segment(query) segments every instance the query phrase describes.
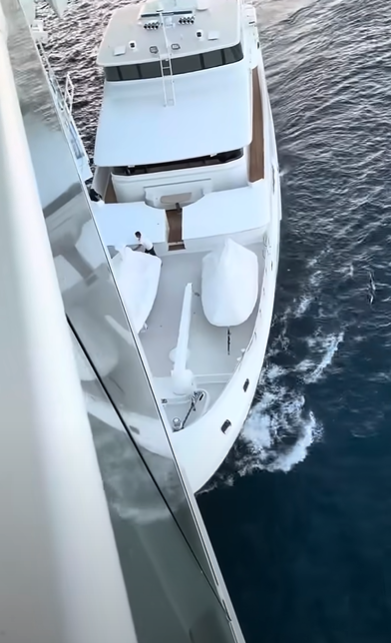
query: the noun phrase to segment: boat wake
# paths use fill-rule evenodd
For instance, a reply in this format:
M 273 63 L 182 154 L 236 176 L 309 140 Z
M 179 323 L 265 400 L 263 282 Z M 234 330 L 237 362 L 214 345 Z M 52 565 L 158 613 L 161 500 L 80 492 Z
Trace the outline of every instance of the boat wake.
M 296 390 L 287 388 L 282 382 L 286 375 L 284 369 L 277 369 L 272 366 L 265 370 L 260 386 L 263 391 L 258 402 L 254 406 L 245 424 L 242 439 L 247 448 L 247 452 L 238 464 L 238 474 L 242 476 L 260 470 L 288 472 L 306 457 L 307 452 L 312 443 L 320 438 L 322 434 L 322 427 L 317 421 L 312 411 L 307 408 L 304 394 L 298 394 Z
M 232 485 L 238 477 L 246 476 L 260 470 L 271 472 L 288 472 L 305 459 L 312 445 L 322 439 L 323 428 L 310 407 L 307 387 L 314 385 L 328 375 L 335 355 L 344 340 L 344 331 L 325 332 L 322 324 L 323 316 L 315 317 L 315 328 L 293 348 L 291 344 L 289 327 L 299 318 L 303 317 L 309 308 L 314 304 L 322 277 L 322 271 L 318 269 L 317 261 L 313 259 L 306 264 L 312 269 L 304 294 L 296 299 L 280 318 L 275 319 L 274 326 L 277 331 L 269 347 L 254 403 L 246 422 L 242 433 L 222 468 L 201 492 L 207 492 L 217 487 Z
M 324 372 L 332 362 L 334 356 L 337 351 L 340 344 L 344 338 L 344 332 L 342 331 L 337 335 L 332 334 L 324 337 L 311 337 L 307 338 L 307 345 L 311 348 L 313 357 L 315 354 L 320 355 L 320 360 L 317 364 L 313 358 L 305 359 L 297 365 L 296 371 L 303 373 L 303 381 L 307 384 L 315 383 L 322 377 Z

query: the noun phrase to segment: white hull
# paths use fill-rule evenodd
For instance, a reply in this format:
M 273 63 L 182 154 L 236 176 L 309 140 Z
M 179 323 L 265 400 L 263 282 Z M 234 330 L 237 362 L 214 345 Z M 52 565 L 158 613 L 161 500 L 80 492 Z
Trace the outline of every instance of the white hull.
M 221 14 L 222 36 L 227 42 L 195 45 L 180 22 L 172 29 L 172 17 L 161 17 L 161 27 L 168 30 L 158 47 L 148 45 L 158 42 L 158 35 L 151 37 L 139 25 L 136 7 L 120 9 L 113 17 L 101 48 L 100 61 L 105 66 L 106 82 L 95 150 L 96 172 L 93 185 L 106 203 L 93 204 L 94 215 L 104 243 L 113 254 L 113 270 L 125 308 L 139 337 L 140 349 L 169 429 L 172 446 L 194 492 L 202 488 L 223 462 L 243 427 L 253 399 L 264 360 L 272 318 L 279 253 L 281 209 L 280 185 L 274 129 L 253 8 L 233 0 L 213 0 Z M 255 293 L 247 315 L 221 325 L 209 317 L 205 307 L 205 257 L 232 242 L 243 257 L 250 257 L 255 270 L 243 273 L 242 282 L 227 277 L 226 286 L 212 292 L 229 306 L 247 292 Z M 129 81 L 134 55 L 121 45 L 123 60 L 118 62 L 111 49 L 126 18 L 131 24 L 141 65 L 152 55 L 148 70 L 156 69 L 154 51 L 187 33 L 190 39 L 170 48 L 192 48 L 178 60 L 167 52 L 168 76 Z M 128 421 L 137 431 L 138 443 L 156 454 L 166 455 L 167 445 L 157 441 L 150 418 L 129 415 Z M 134 231 L 139 230 L 152 241 L 158 258 L 141 258 L 126 249 L 116 256 L 112 249 L 135 245 Z M 202 58 L 203 64 L 194 75 L 177 65 L 198 59 L 194 47 L 213 55 L 220 46 L 223 62 L 207 67 L 209 58 Z M 196 23 L 208 25 L 217 14 L 192 9 Z M 241 43 L 232 47 L 232 39 L 239 38 L 238 20 L 244 28 Z M 241 264 L 240 258 L 226 264 L 228 272 Z M 159 89 L 163 80 L 165 107 L 159 101 Z M 216 303 L 216 320 L 227 308 Z M 140 122 L 140 128 L 130 127 L 129 122 Z M 114 320 L 106 320 L 121 334 Z M 107 360 L 107 373 L 113 367 Z
M 225 459 L 241 432 L 251 406 L 258 383 L 266 351 L 272 318 L 276 284 L 280 235 L 280 194 L 276 191 L 275 216 L 269 230 L 270 237 L 266 253 L 260 299 L 253 333 L 246 351 L 238 363 L 235 372 L 215 403 L 201 418 L 182 431 L 175 432 L 172 437 L 173 446 L 179 462 L 184 468 L 194 493 L 201 489 L 214 474 Z M 222 427 L 227 418 L 231 424 L 227 431 L 222 432 Z M 208 391 L 208 384 L 200 381 L 200 387 Z M 244 385 L 248 380 L 248 388 L 244 391 Z
M 192 251 L 182 250 L 169 253 L 163 242 L 154 244 L 157 252 L 162 259 L 161 276 L 156 298 L 147 322 L 147 329 L 140 333 L 140 344 L 154 385 L 156 396 L 161 402 L 169 426 L 185 422 L 184 429 L 171 431 L 171 441 L 176 455 L 194 492 L 200 490 L 221 465 L 235 442 L 243 426 L 250 408 L 260 376 L 270 331 L 275 293 L 279 251 L 281 208 L 279 173 L 272 168 L 278 168 L 274 132 L 262 63 L 258 66 L 264 118 L 265 140 L 269 139 L 269 148 L 265 143 L 265 179 L 252 184 L 251 189 L 260 196 L 258 201 L 261 236 L 255 237 L 263 240 L 250 244 L 252 233 L 238 233 L 233 238 L 240 240 L 257 254 L 260 268 L 259 297 L 256 308 L 245 323 L 231 329 L 230 355 L 227 350 L 227 329 L 212 327 L 204 318 L 199 296 L 202 257 L 207 253 L 202 251 L 202 243 Z M 170 352 L 176 344 L 184 290 L 187 283 L 192 283 L 193 296 L 188 365 L 193 374 L 196 390 L 204 393 L 203 400 L 190 413 L 191 395 L 175 395 L 172 384 Z M 108 206 L 97 205 L 95 209 L 95 216 L 103 238 L 108 246 L 125 244 L 128 240 L 124 234 L 125 227 L 119 222 L 116 227 L 113 211 L 118 205 Z M 144 418 L 132 417 L 132 424 L 139 430 L 138 441 L 151 451 L 165 456 L 166 445 L 156 443 L 152 437 L 154 433 Z M 267 226 L 262 225 L 266 206 L 270 214 Z M 247 212 L 246 216 L 256 220 L 257 212 Z M 105 207 L 110 214 L 110 224 L 105 217 Z
M 252 402 L 258 382 L 266 350 L 272 316 L 275 287 L 276 260 L 274 274 L 265 275 L 263 286 L 263 295 L 252 340 L 230 381 L 221 394 L 218 400 L 204 416 L 184 430 L 173 434 L 172 441 L 178 460 L 185 469 L 192 488 L 195 492 L 202 488 L 213 475 L 225 459 L 236 440 L 244 424 Z M 222 426 L 228 418 L 231 424 L 226 432 L 222 432 Z M 208 383 L 201 386 L 208 392 Z M 249 384 L 247 390 L 243 388 L 248 379 Z M 270 266 L 273 254 L 270 249 Z M 277 257 L 276 250 L 273 257 Z

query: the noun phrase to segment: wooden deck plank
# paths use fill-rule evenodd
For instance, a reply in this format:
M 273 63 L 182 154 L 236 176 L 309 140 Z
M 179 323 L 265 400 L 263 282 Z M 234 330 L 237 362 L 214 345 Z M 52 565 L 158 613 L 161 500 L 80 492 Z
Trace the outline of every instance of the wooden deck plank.
M 250 152 L 249 177 L 250 182 L 254 182 L 264 178 L 264 144 L 263 123 L 262 100 L 258 72 L 258 68 L 252 69 L 252 91 L 253 95 L 252 106 L 253 110 L 252 117 L 253 136 L 249 152 Z
M 166 215 L 169 229 L 168 240 L 169 245 L 172 244 L 178 244 L 183 243 L 182 232 L 182 208 L 179 208 L 174 209 L 166 210 Z

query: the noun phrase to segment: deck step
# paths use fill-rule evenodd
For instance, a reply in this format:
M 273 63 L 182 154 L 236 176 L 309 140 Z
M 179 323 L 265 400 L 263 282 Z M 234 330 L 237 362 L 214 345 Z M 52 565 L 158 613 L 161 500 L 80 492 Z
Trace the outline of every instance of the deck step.
M 185 249 L 185 245 L 183 241 L 180 241 L 176 242 L 172 242 L 168 244 L 168 247 L 169 251 L 177 250 L 181 250 Z
M 182 231 L 182 209 L 179 205 L 177 208 L 173 209 L 166 210 L 166 216 L 168 227 L 168 237 L 169 249 L 171 245 L 183 244 Z

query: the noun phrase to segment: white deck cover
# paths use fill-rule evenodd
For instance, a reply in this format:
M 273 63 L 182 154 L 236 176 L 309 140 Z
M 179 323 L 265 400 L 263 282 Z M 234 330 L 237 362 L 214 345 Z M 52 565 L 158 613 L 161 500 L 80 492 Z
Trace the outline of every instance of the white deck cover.
M 137 243 L 134 233 L 139 230 L 154 243 L 162 243 L 166 241 L 166 216 L 164 210 L 150 207 L 143 203 L 135 202 L 137 203 L 105 204 L 92 203 L 92 207 L 96 223 L 103 240 L 106 245 L 120 246 L 125 245 L 132 245 Z
M 124 304 L 134 328 L 137 333 L 142 329 L 151 311 L 156 298 L 159 283 L 161 267 L 161 259 L 157 257 L 137 251 L 133 251 L 129 248 L 125 247 L 116 255 L 112 261 L 113 268 L 120 292 L 123 298 Z
M 205 316 L 212 325 L 222 327 L 228 327 L 240 325 L 248 319 L 253 311 L 258 297 L 258 260 L 255 253 L 228 238 L 220 248 L 210 253 L 203 258 L 201 299 Z
M 250 143 L 252 136 L 251 112 L 249 83 L 250 79 L 246 61 L 224 67 L 174 76 L 175 96 L 175 106 L 163 106 L 163 79 L 106 83 L 95 145 L 95 164 L 99 166 L 115 166 L 138 165 L 174 161 L 218 153 L 242 148 Z
M 194 203 L 185 207 L 183 211 L 183 236 L 185 240 L 217 236 L 223 234 L 233 235 L 246 230 L 253 230 L 265 226 L 270 218 L 270 206 L 268 196 L 268 187 L 266 181 L 262 180 L 256 184 L 241 188 L 215 192 L 207 194 L 201 199 Z

